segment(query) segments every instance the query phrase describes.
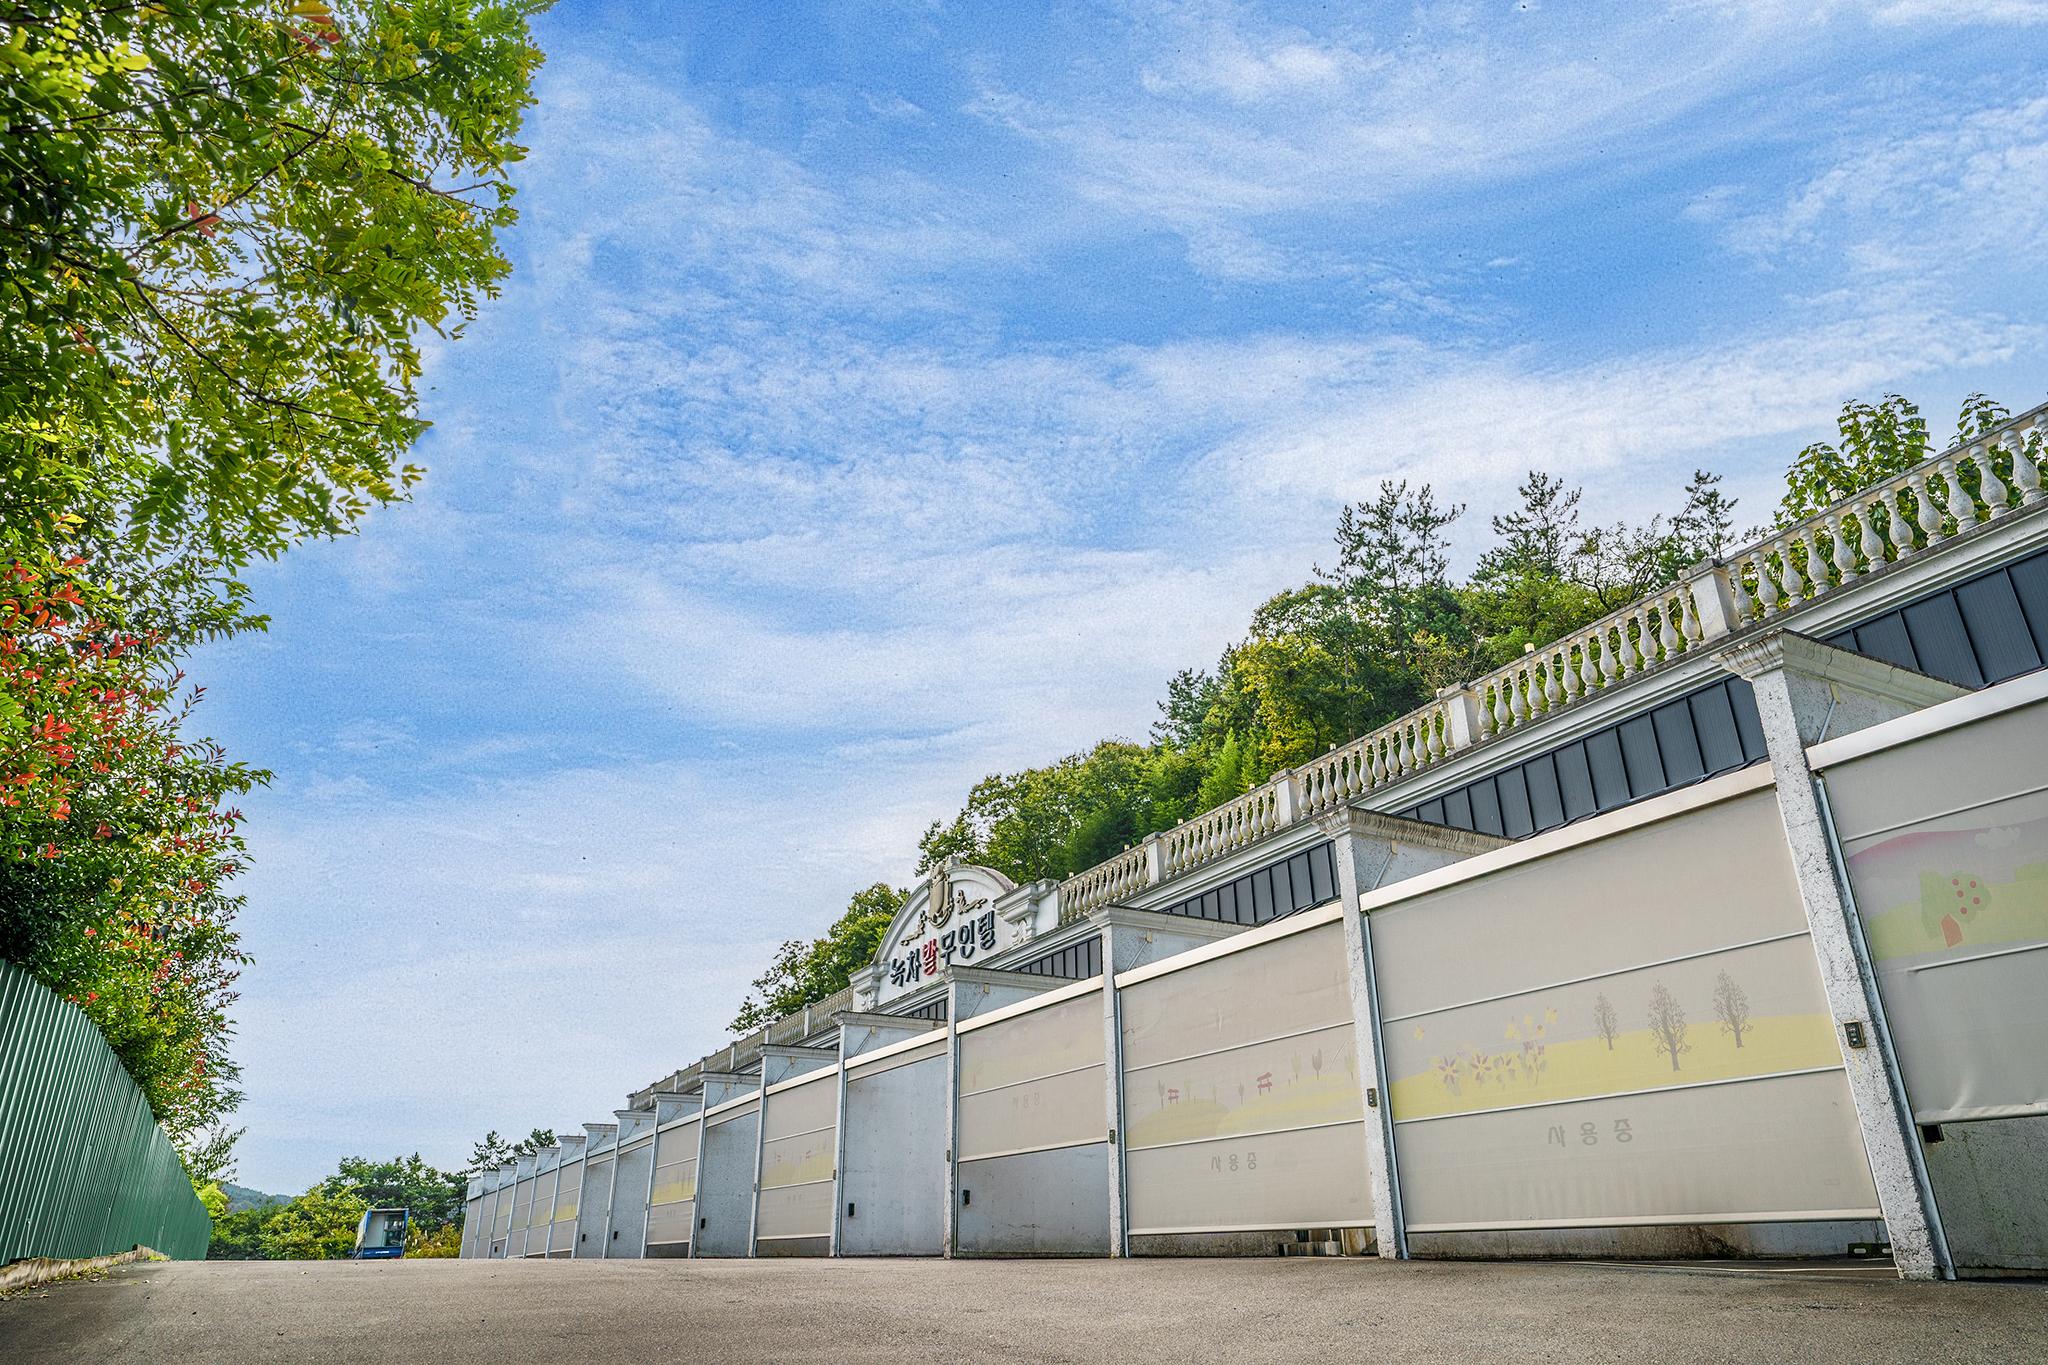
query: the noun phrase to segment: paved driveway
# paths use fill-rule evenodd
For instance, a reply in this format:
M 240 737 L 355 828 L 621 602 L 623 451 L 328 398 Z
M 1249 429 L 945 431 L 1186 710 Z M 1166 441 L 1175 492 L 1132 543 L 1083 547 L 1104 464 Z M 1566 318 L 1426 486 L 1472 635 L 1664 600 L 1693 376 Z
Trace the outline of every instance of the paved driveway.
M 1383 1361 L 1439 1359 L 1924 1362 L 2048 1360 L 2048 1286 L 2030 1283 L 1901 1284 L 1884 1267 L 1682 1269 L 1547 1263 L 1382 1263 L 1371 1259 L 1162 1261 L 766 1261 L 163 1263 L 125 1268 L 94 1282 L 67 1282 L 0 1303 L 0 1362 L 36 1362 L 486 1362 L 509 1365 L 564 1361 L 641 1365 L 670 1361 Z

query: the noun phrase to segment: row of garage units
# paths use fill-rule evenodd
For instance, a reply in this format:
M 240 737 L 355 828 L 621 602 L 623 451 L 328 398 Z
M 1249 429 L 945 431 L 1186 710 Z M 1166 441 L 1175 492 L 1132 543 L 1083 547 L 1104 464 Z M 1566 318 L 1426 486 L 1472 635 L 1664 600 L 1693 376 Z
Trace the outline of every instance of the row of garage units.
M 463 1255 L 480 1257 L 1057 1256 L 1365 1251 L 1396 1255 L 1840 1253 L 1889 1241 L 1851 1050 L 1875 1046 L 1904 1066 L 1921 1144 L 1942 1124 L 2026 1125 L 1961 1144 L 2024 1166 L 2048 1109 L 2048 815 L 2048 698 L 2037 675 L 1816 747 L 1797 781 L 1817 784 L 1856 827 L 1825 846 L 1883 991 L 1876 1013 L 1849 1019 L 1832 999 L 1773 766 L 1764 762 L 1509 845 L 1451 849 L 1418 823 L 1351 811 L 1328 825 L 1337 848 L 1339 899 L 1254 928 L 1114 907 L 1099 910 L 1103 972 L 1072 983 L 989 969 L 949 968 L 946 1019 L 842 1014 L 835 1039 L 764 1049 L 759 1072 L 704 1075 L 702 1093 L 666 1096 L 471 1183 Z M 2023 1264 L 2048 1225 L 2046 1214 L 1984 1253 L 1993 1264 Z M 1915 1177 L 1941 1202 L 1942 1153 Z

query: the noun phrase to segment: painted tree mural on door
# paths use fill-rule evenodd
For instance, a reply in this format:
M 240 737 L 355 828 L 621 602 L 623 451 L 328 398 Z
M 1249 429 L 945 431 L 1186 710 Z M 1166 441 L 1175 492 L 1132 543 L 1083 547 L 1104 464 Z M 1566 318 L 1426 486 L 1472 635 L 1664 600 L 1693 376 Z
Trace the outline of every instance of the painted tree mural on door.
M 1598 996 L 1594 1006 L 1593 1019 L 1596 1033 L 1604 1040 L 1607 1050 L 1613 1051 L 1619 1028 L 1618 1014 L 1604 991 Z
M 1676 998 L 1663 982 L 1659 980 L 1652 988 L 1649 1004 L 1649 1027 L 1652 1039 L 1658 1049 L 1669 1057 L 1671 1068 L 1674 1072 L 1680 1070 L 1680 1056 L 1692 1050 L 1687 1040 L 1688 1024 L 1684 1010 Z
M 1750 1026 L 1750 1005 L 1746 992 L 1724 969 L 1717 976 L 1714 998 L 1715 1013 L 1723 1033 L 1731 1035 L 1737 1048 L 1743 1047 L 1743 1038 Z

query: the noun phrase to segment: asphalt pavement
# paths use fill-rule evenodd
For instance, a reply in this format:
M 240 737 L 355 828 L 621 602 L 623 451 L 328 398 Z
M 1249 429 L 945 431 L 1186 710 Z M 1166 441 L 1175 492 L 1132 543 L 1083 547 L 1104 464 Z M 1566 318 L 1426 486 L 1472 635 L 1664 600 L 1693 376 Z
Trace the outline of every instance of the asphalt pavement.
M 1416 1360 L 1925 1362 L 2048 1361 L 2048 1283 L 1900 1283 L 1885 1266 L 1691 1265 L 1668 1267 L 1565 1263 L 1383 1262 L 1366 1259 L 1055 1261 L 425 1261 L 145 1264 L 0 1300 L 0 1361 L 154 1365 L 159 1362 L 436 1362 L 648 1364 L 678 1360 L 807 1362 Z

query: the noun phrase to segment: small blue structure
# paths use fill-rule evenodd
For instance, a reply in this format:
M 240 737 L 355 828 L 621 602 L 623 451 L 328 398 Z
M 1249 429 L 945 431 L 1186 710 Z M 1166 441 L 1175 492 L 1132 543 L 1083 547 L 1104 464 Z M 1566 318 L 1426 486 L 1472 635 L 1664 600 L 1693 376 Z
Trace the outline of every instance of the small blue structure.
M 353 1258 L 403 1258 L 409 1221 L 408 1209 L 401 1208 L 373 1208 L 366 1211 L 359 1224 Z

